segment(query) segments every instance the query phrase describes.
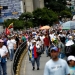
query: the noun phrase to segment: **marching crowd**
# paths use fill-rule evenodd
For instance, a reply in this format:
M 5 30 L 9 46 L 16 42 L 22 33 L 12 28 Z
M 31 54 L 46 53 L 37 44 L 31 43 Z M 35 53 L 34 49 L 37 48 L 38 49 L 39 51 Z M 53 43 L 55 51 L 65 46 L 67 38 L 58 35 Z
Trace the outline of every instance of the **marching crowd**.
M 13 59 L 14 54 L 17 49 L 21 44 L 23 42 L 27 40 L 27 37 L 25 33 L 16 33 L 18 32 L 14 33 L 16 32 L 9 34 L 11 35 L 7 35 L 4 33 L 0 34 L 0 75 L 8 75 L 7 70 L 8 66 L 7 68 L 7 60 L 8 60 L 12 61 Z
M 41 30 L 37 29 L 39 30 L 34 30 L 30 31 L 28 40 L 27 45 L 28 43 L 28 52 L 29 60 L 32 64 L 32 70 L 35 70 L 35 61 L 37 65 L 37 70 L 41 69 L 40 68 L 40 65 L 41 55 L 45 53 L 46 51 L 46 57 L 50 57 L 50 60 L 46 63 L 44 71 L 44 75 L 75 75 L 75 31 L 73 30 L 61 30 L 54 28 L 50 29 L 52 30 Z
M 31 29 L 24 32 L 20 31 L 22 32 L 16 33 L 12 33 L 12 34 L 8 36 L 4 34 L 4 33 L 0 35 L 0 75 L 7 75 L 7 68 L 6 66 L 8 58 L 11 62 L 13 59 L 13 57 L 15 52 L 19 46 L 22 42 L 27 41 L 28 49 L 29 62 L 31 62 L 32 66 L 32 70 L 35 70 L 35 61 L 37 65 L 37 70 L 41 69 L 40 68 L 40 65 L 41 55 L 45 53 L 46 51 L 46 57 L 50 57 L 50 60 L 46 63 L 44 71 L 44 75 L 75 75 L 75 49 L 74 51 L 75 47 L 75 31 L 73 30 L 61 30 L 57 28 L 53 28 L 49 30 L 41 30 L 38 28 L 36 29 Z

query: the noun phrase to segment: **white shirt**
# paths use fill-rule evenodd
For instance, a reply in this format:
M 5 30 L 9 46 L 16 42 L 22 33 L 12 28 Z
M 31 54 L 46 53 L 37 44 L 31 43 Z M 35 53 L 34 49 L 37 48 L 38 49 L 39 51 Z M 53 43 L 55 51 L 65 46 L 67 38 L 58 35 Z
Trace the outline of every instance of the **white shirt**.
M 40 41 L 41 39 L 42 44 L 44 44 L 44 41 L 43 41 L 45 37 L 46 36 L 40 36 Z
M 0 55 L 1 57 L 7 54 L 8 52 L 7 47 L 3 45 L 2 49 L 1 47 L 0 50 Z M 0 61 L 1 63 L 1 59 Z M 7 59 L 6 60 L 7 62 Z
M 37 41 L 36 44 L 37 45 L 41 46 L 42 44 L 42 42 L 41 41 Z
M 44 75 L 66 75 L 70 74 L 69 67 L 66 61 L 62 59 L 57 60 L 59 61 L 53 61 L 52 59 L 50 60 L 46 63 L 44 71 Z
M 30 45 L 31 47 L 32 44 L 33 43 L 28 41 L 27 43 L 28 47 Z
M 54 34 L 51 34 L 49 35 L 52 42 L 53 37 L 54 39 Z
M 15 43 L 16 45 L 16 41 L 13 39 L 7 41 L 7 45 L 9 50 L 12 49 L 13 49 L 14 45 Z

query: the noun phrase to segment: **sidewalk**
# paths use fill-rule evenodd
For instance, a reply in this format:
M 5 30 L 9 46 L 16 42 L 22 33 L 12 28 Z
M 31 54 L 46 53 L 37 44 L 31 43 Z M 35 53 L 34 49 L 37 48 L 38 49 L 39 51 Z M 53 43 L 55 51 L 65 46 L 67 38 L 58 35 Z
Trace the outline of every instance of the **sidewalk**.
M 20 72 L 20 75 L 43 75 L 44 71 L 45 64 L 50 58 L 51 57 L 46 57 L 46 54 L 42 54 L 40 60 L 40 70 L 37 70 L 37 67 L 35 65 L 35 70 L 33 72 L 32 68 L 32 64 L 31 64 L 28 59 L 28 55 L 25 56 L 23 60 Z

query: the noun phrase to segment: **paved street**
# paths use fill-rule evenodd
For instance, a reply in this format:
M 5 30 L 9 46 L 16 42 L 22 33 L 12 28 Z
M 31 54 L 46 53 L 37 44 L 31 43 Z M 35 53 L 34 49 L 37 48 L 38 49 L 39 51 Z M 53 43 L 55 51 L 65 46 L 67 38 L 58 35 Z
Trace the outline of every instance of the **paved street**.
M 28 59 L 28 55 L 25 56 L 23 61 L 22 64 L 20 72 L 20 75 L 43 75 L 45 63 L 51 58 L 47 57 L 46 58 L 46 54 L 42 54 L 42 57 L 40 59 L 40 71 L 39 69 L 38 71 L 36 66 L 34 71 L 32 70 L 32 66 Z
M 11 72 L 11 67 L 12 61 L 8 60 L 7 63 L 7 75 L 12 75 Z

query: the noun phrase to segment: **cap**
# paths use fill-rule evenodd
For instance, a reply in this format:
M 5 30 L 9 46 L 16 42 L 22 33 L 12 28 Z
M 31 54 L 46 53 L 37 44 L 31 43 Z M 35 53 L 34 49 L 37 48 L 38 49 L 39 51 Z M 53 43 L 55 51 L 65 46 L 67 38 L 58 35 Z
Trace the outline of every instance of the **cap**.
M 58 48 L 56 47 L 52 47 L 51 50 L 52 52 L 52 50 L 57 51 L 58 51 Z
M 4 42 L 1 38 L 0 41 L 0 42 Z
M 70 46 L 74 44 L 75 43 L 71 40 L 69 40 L 66 44 L 66 46 Z
M 70 61 L 71 60 L 75 61 L 75 57 L 73 56 L 69 56 L 67 59 L 67 61 Z
M 71 39 L 74 37 L 70 36 L 67 38 Z

